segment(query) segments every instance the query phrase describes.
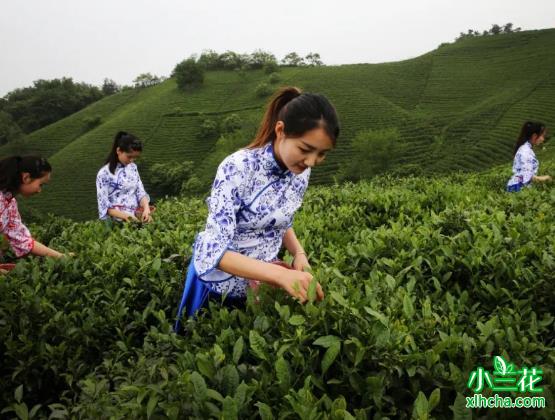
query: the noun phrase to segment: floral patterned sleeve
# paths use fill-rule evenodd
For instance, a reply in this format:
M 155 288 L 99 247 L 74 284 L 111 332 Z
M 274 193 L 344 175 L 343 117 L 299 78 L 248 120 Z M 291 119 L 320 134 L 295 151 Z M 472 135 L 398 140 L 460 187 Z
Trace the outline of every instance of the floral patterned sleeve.
M 148 194 L 147 194 L 140 177 L 137 166 L 135 164 L 134 166 L 134 170 L 136 174 L 137 184 L 137 188 L 135 192 L 137 201 L 137 205 L 140 206 L 140 203 L 142 199 L 146 196 L 150 202 L 150 198 Z
M 104 220 L 108 218 L 108 211 L 111 206 L 109 198 L 109 192 L 110 180 L 105 171 L 102 169 L 98 172 L 96 181 L 97 195 L 98 207 L 99 219 Z
M 0 222 L 1 231 L 8 240 L 12 249 L 17 257 L 21 257 L 29 254 L 32 250 L 35 242 L 26 226 L 22 222 L 18 209 L 16 200 L 12 198 L 6 208 L 2 209 L 2 214 Z
M 208 208 L 209 212 L 205 230 L 198 235 L 194 247 L 194 265 L 199 277 L 208 274 L 217 267 L 226 250 L 231 249 L 230 245 L 235 234 L 236 220 L 236 214 L 239 209 L 241 202 L 240 194 L 241 184 L 244 179 L 240 161 L 235 162 L 230 156 L 220 164 L 213 184 L 211 194 L 208 200 Z M 207 281 L 211 279 L 201 279 Z

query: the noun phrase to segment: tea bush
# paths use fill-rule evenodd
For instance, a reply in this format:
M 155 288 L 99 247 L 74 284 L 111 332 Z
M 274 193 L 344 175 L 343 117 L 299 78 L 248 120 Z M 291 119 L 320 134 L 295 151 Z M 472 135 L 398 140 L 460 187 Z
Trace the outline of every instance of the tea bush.
M 301 418 L 305 419 L 430 418 L 466 418 L 471 412 L 463 407 L 468 374 L 478 366 L 490 366 L 493 355 L 501 355 L 515 364 L 542 367 L 547 409 L 541 410 L 474 410 L 475 416 L 553 418 L 554 308 L 555 276 L 553 207 L 555 192 L 548 187 L 528 189 L 516 195 L 490 189 L 498 176 L 483 174 L 472 176 L 454 175 L 445 179 L 409 178 L 401 181 L 382 177 L 370 183 L 311 188 L 295 221 L 295 228 L 310 257 L 314 275 L 326 292 L 325 300 L 299 305 L 279 290 L 262 288 L 258 303 L 250 295 L 246 310 L 228 309 L 213 303 L 199 318 L 186 320 L 179 335 L 171 332 L 193 239 L 205 222 L 206 208 L 200 199 L 168 200 L 159 204 L 154 224 L 111 226 L 98 222 L 75 224 L 64 220 L 33 228 L 39 238 L 60 249 L 75 251 L 76 257 L 60 260 L 22 259 L 11 274 L 0 279 L 0 400 L 7 416 L 66 418 Z

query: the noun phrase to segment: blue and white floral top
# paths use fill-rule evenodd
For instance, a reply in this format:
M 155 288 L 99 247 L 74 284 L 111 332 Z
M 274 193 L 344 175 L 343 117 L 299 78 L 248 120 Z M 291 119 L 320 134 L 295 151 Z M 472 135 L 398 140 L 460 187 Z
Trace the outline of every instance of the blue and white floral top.
M 103 220 L 109 217 L 107 213 L 110 207 L 133 215 L 138 207 L 142 198 L 148 196 L 141 181 L 136 164 L 132 163 L 125 165 L 118 163 L 114 174 L 111 173 L 107 164 L 100 169 L 97 175 L 96 182 L 99 218 Z
M 205 229 L 197 235 L 193 248 L 193 264 L 198 277 L 215 293 L 228 295 L 234 297 L 245 297 L 248 284 L 247 280 L 221 271 L 217 267 L 224 253 L 229 250 L 235 251 L 252 258 L 268 262 L 275 260 L 281 247 L 284 234 L 292 225 L 294 214 L 300 206 L 307 187 L 310 174 L 310 167 L 298 175 L 282 168 L 276 160 L 271 143 L 260 148 L 239 150 L 226 158 L 219 166 L 212 188 L 211 194 L 207 201 L 209 212 Z
M 539 167 L 539 163 L 533 150 L 531 143 L 527 141 L 521 146 L 519 148 L 514 158 L 513 167 L 513 175 L 507 184 L 507 187 L 520 184 L 523 185 L 529 185 L 532 181 L 533 176 L 537 175 Z

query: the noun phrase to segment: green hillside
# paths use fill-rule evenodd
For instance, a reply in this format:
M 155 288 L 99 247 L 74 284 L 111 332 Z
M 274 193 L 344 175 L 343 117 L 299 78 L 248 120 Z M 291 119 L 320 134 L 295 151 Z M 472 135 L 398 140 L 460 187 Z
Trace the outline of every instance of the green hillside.
M 408 147 L 395 164 L 401 170 L 406 165 L 418 165 L 427 173 L 441 173 L 456 170 L 475 171 L 510 162 L 512 147 L 520 126 L 525 119 L 541 120 L 553 128 L 555 120 L 555 28 L 496 36 L 472 38 L 448 44 L 417 58 L 395 63 L 350 65 L 308 68 L 281 68 L 279 85 L 294 85 L 328 95 L 338 109 L 343 129 L 337 148 L 328 158 L 326 164 L 314 171 L 313 183 L 331 182 L 339 167 L 351 157 L 351 139 L 359 130 L 397 127 Z M 39 152 L 49 158 L 54 168 L 53 179 L 44 194 L 29 201 L 30 208 L 82 219 L 96 216 L 95 176 L 108 151 L 114 134 L 119 130 L 128 130 L 139 136 L 145 143 L 144 160 L 150 163 L 189 160 L 202 166 L 213 149 L 216 140 L 202 140 L 199 135 L 200 125 L 205 118 L 221 118 L 232 112 L 239 114 L 244 121 L 245 143 L 250 139 L 267 99 L 257 97 L 255 91 L 258 84 L 269 77 L 261 71 L 240 73 L 229 71 L 207 72 L 203 87 L 194 92 L 180 93 L 172 79 L 150 88 L 125 92 L 106 98 L 67 118 L 31 134 L 27 143 L 14 143 L 0 148 L 0 156 L 16 153 Z M 87 131 L 86 120 L 101 117 L 101 124 Z

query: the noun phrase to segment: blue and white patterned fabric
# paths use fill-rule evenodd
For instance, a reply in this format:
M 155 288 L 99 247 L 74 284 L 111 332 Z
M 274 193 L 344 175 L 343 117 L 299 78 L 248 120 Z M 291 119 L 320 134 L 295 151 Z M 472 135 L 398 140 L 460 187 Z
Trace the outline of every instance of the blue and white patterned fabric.
M 136 164 L 132 163 L 125 165 L 118 163 L 114 175 L 110 172 L 108 163 L 99 170 L 96 180 L 99 219 L 103 220 L 108 219 L 108 209 L 113 208 L 133 215 L 143 197 L 148 196 L 141 181 Z
M 524 186 L 529 185 L 532 181 L 533 176 L 537 175 L 539 167 L 539 163 L 533 150 L 531 143 L 527 141 L 521 146 L 519 148 L 514 158 L 513 165 L 513 175 L 507 184 L 507 191 L 519 191 Z
M 272 143 L 260 148 L 239 150 L 226 158 L 219 166 L 212 188 L 211 194 L 207 201 L 209 212 L 205 229 L 197 235 L 193 248 L 193 265 L 199 279 L 205 283 L 211 291 L 233 297 L 245 297 L 248 283 L 244 278 L 233 276 L 218 269 L 219 262 L 226 250 L 232 250 L 255 259 L 268 262 L 275 260 L 281 247 L 284 234 L 292 225 L 294 214 L 301 205 L 310 175 L 310 167 L 298 176 L 281 167 L 275 159 Z

